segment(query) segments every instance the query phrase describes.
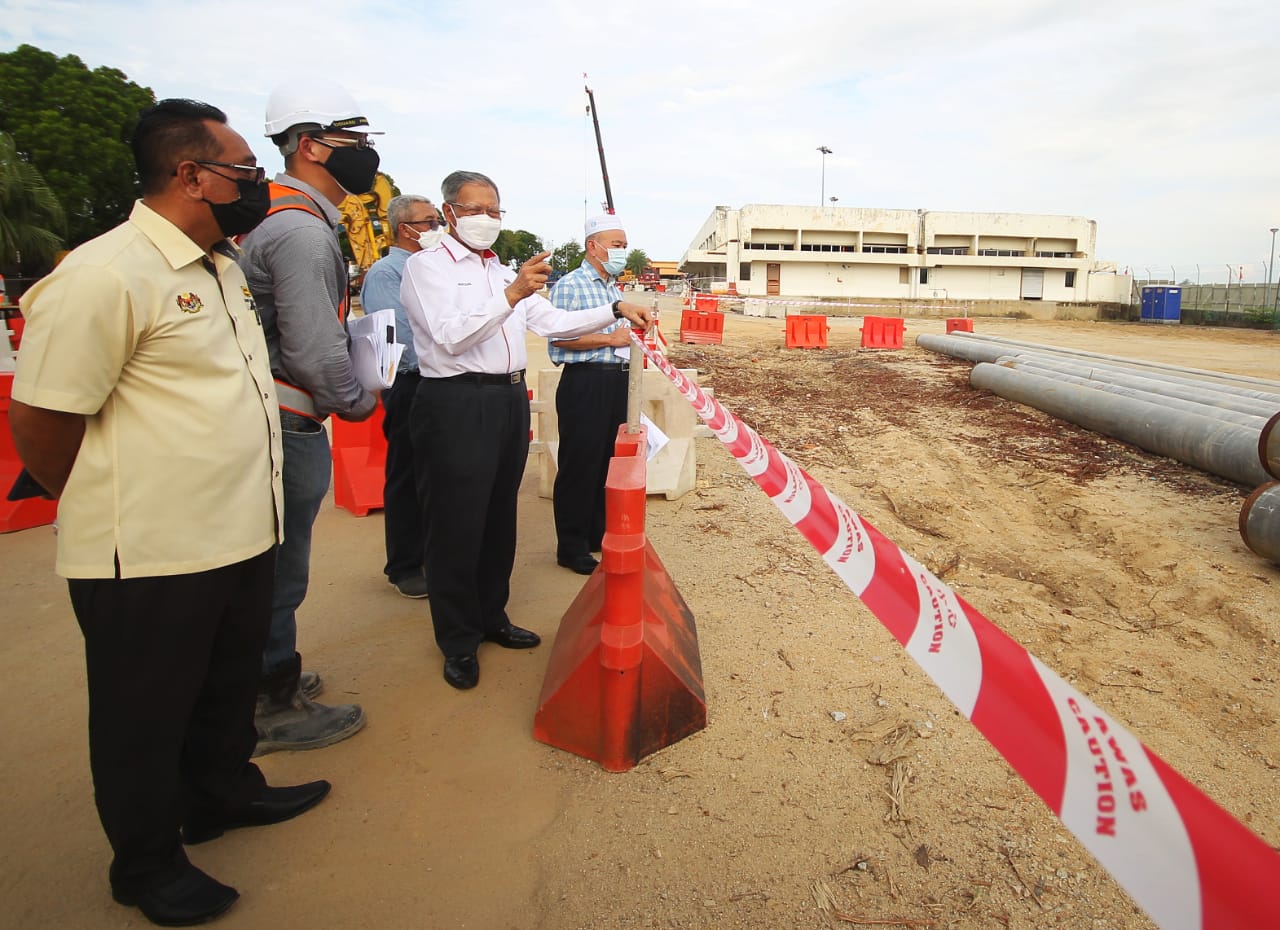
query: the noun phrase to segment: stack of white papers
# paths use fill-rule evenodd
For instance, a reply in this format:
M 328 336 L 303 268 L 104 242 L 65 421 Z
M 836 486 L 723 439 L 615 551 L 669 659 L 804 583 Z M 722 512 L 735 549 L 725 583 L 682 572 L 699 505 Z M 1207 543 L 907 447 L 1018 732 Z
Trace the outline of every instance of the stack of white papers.
M 397 342 L 396 333 L 395 313 L 391 308 L 366 313 L 362 316 L 349 318 L 350 353 L 354 373 L 358 381 L 367 391 L 378 391 L 390 388 L 394 380 L 397 368 L 405 347 Z

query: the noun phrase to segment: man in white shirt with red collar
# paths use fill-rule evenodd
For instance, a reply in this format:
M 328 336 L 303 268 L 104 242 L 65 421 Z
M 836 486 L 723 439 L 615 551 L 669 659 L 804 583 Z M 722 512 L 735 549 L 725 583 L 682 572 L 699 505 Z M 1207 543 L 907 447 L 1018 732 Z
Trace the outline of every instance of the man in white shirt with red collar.
M 506 612 L 515 553 L 517 495 L 527 459 L 530 415 L 525 380 L 527 330 L 546 337 L 569 338 L 597 331 L 621 317 L 645 329 L 650 321 L 647 308 L 618 300 L 595 309 L 572 312 L 557 309 L 539 294 L 550 272 L 545 251 L 526 262 L 517 272 L 502 264 L 490 247 L 500 231 L 503 212 L 496 183 L 481 173 L 457 171 L 442 182 L 442 212 L 451 232 L 438 245 L 413 255 L 406 264 L 400 295 L 412 328 L 422 378 L 412 408 L 411 427 L 426 533 L 426 576 L 436 640 L 445 657 L 444 678 L 453 688 L 468 689 L 479 683 L 478 647 L 483 640 L 518 649 L 537 647 L 540 636 L 512 624 Z

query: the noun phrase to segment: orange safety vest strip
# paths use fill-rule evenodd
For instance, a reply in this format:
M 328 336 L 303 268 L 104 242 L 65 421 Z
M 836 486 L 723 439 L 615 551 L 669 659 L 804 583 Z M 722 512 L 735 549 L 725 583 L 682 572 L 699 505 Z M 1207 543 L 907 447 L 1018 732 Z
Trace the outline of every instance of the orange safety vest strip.
M 288 210 L 302 210 L 328 223 L 328 219 L 314 199 L 304 192 L 273 182 L 269 182 L 270 204 L 267 216 Z M 312 402 L 310 392 L 275 377 L 279 406 L 283 409 L 316 420 L 321 420 Z M 339 320 L 345 324 L 348 308 L 347 289 L 345 285 L 337 310 Z

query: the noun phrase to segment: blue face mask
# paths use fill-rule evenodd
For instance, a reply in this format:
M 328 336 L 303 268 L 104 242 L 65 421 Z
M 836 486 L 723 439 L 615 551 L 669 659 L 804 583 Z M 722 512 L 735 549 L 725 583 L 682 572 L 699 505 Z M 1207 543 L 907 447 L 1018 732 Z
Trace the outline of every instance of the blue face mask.
M 625 269 L 627 252 L 625 248 L 611 249 L 608 250 L 608 259 L 601 264 L 608 275 L 616 277 Z

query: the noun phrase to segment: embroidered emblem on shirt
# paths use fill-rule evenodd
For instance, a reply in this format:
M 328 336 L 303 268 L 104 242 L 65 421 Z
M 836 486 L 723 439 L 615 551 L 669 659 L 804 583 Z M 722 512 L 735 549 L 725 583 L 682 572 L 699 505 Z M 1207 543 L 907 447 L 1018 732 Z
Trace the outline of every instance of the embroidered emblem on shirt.
M 254 300 L 250 289 L 246 286 L 242 285 L 242 292 L 246 302 L 247 307 L 252 311 L 259 326 L 262 326 L 261 316 Z
M 193 314 L 198 312 L 203 309 L 203 304 L 199 296 L 191 292 L 185 292 L 177 296 L 176 300 L 178 308 L 184 313 Z

